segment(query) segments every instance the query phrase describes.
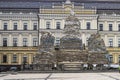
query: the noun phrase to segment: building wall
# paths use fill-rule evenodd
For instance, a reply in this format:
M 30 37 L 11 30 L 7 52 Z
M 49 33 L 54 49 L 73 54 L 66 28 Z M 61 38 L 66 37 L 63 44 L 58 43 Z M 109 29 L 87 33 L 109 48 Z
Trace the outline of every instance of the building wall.
M 38 19 L 36 14 L 30 14 L 32 13 L 28 14 L 18 13 L 19 14 L 11 13 L 4 13 L 0 14 L 0 65 L 22 65 L 23 63 L 23 57 L 26 56 L 27 58 L 27 62 L 25 63 L 30 64 L 32 64 L 34 55 L 38 52 L 37 51 L 38 42 L 37 43 L 36 41 L 36 45 L 33 45 L 33 39 L 36 38 L 37 42 L 38 40 Z M 6 38 L 7 38 L 7 45 L 5 48 L 3 45 L 3 39 Z M 7 62 L 3 63 L 3 55 L 6 55 L 7 57 Z M 14 46 L 13 38 L 17 38 L 17 46 Z M 24 45 L 23 38 L 27 38 L 26 47 L 24 47 Z M 16 62 L 13 62 L 13 55 L 16 55 L 17 59 Z M 23 26 L 25 22 L 26 24 L 27 22 L 27 30 L 24 30 Z M 37 28 L 35 31 L 33 28 L 35 22 L 37 24 Z M 7 23 L 7 30 L 4 30 L 4 23 Z M 14 23 L 17 23 L 17 30 L 14 30 Z
M 22 65 L 23 63 L 23 57 L 27 57 L 27 64 L 32 64 L 34 55 L 39 52 L 37 46 L 41 44 L 39 43 L 38 45 L 38 38 L 40 43 L 41 31 L 44 31 L 51 32 L 55 38 L 56 39 L 55 44 L 57 43 L 57 40 L 64 36 L 63 32 L 65 21 L 66 18 L 70 15 L 70 11 L 64 12 L 62 12 L 64 10 L 60 9 L 61 12 L 56 12 L 53 7 L 53 9 L 47 10 L 49 9 L 42 10 L 41 9 L 39 14 L 31 13 L 27 14 L 23 13 L 0 13 L 0 65 Z M 80 36 L 84 45 L 87 47 L 87 41 L 91 34 L 99 32 L 104 41 L 108 51 L 112 58 L 113 58 L 112 63 L 116 63 L 118 64 L 120 60 L 120 50 L 119 46 L 120 40 L 119 42 L 120 36 L 119 31 L 118 24 L 120 24 L 120 17 L 119 15 L 111 14 L 113 15 L 101 14 L 96 14 L 96 10 L 90 9 L 90 10 L 88 9 L 84 11 L 84 7 L 79 6 L 81 7 L 79 8 L 83 8 L 82 11 L 77 9 L 77 10 L 74 11 L 76 12 L 75 16 L 79 19 L 80 23 Z M 13 44 L 13 38 L 17 38 L 17 47 L 14 47 Z M 6 38 L 7 38 L 7 45 L 5 48 L 3 45 L 3 39 Z M 3 55 L 5 55 L 7 56 L 7 60 L 4 64 L 3 61 Z M 18 29 L 16 30 L 14 30 L 14 23 L 17 23 Z M 56 26 L 58 21 L 60 24 L 60 29 L 57 29 Z M 25 47 L 23 44 L 24 44 L 24 40 L 22 39 L 27 38 L 27 42 Z M 16 61 L 14 64 L 13 61 L 13 55 L 16 55 Z M 34 23 L 38 24 L 37 25 L 37 29 L 35 30 L 32 28 L 34 27 Z M 7 23 L 7 30 L 4 30 L 4 23 Z M 24 23 L 27 23 L 27 30 L 24 30 Z M 103 24 L 103 30 L 100 31 L 100 24 Z M 36 46 L 33 45 L 33 39 L 36 38 L 36 43 L 35 41 Z M 90 29 L 87 29 L 87 25 L 88 21 L 90 24 Z M 112 29 L 110 32 L 109 28 L 109 24 L 112 24 Z M 65 6 L 65 3 L 64 6 L 69 10 L 69 7 L 67 3 L 67 5 L 68 7 Z M 51 29 L 47 29 L 48 25 L 49 22 L 49 28 Z M 110 39 L 112 39 L 112 42 L 110 42 Z M 39 29 L 39 33 L 38 32 L 38 27 Z M 38 33 L 39 35 L 39 37 L 38 37 Z

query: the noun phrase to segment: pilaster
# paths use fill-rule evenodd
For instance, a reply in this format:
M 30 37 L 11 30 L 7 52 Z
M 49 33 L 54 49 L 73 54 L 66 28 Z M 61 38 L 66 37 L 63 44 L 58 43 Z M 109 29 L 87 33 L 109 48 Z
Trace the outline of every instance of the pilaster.
M 116 30 L 114 31 L 118 31 L 118 28 L 116 20 L 115 19 L 113 27 L 113 31 Z
M 20 52 L 18 55 L 18 64 L 20 65 L 22 62 L 22 56 Z
M 29 58 L 28 64 L 32 64 L 32 55 L 30 54 L 28 54 L 28 60 Z
M 0 65 L 2 62 L 2 54 L 0 52 Z
M 81 29 L 86 29 L 86 24 L 84 19 L 83 18 L 82 22 L 81 26 L 82 24 Z
M 106 33 L 105 35 L 105 40 L 104 38 L 105 46 L 108 46 L 108 37 Z
M 39 28 L 42 28 L 42 22 L 40 17 L 39 21 L 38 25 L 39 23 Z
M 0 46 L 2 46 L 2 38 L 0 33 Z
M 17 29 L 23 30 L 23 26 L 21 18 L 19 21 L 19 27 L 18 25 L 19 28 Z
M 56 29 L 55 23 L 55 19 L 53 17 L 52 22 L 51 29 Z
M 2 20 L 0 20 L 0 31 L 2 28 Z
M 18 40 L 18 46 L 22 46 L 22 40 L 23 42 L 22 38 L 22 34 L 19 34 L 19 40 L 18 38 L 19 42 Z
M 62 19 L 62 24 L 61 29 L 64 29 L 65 21 L 66 20 Z
M 27 46 L 32 46 L 32 35 L 30 33 L 29 36 L 28 44 L 30 44 Z
M 104 30 L 108 30 L 108 25 L 106 20 L 105 23 Z
M 118 58 L 117 54 L 114 54 L 114 63 L 118 63 Z
M 12 39 L 12 35 L 10 34 L 9 33 L 8 43 L 9 45 L 7 46 L 13 46 L 12 43 L 13 43 Z
M 8 64 L 12 64 L 11 63 L 12 58 L 10 53 L 7 54 L 8 58 L 7 57 Z
M 29 20 L 29 25 L 28 30 L 32 30 L 33 29 L 32 26 L 32 22 L 33 21 Z
M 119 46 L 117 44 L 118 41 L 117 40 L 117 35 L 114 35 L 114 47 L 115 47 Z
M 10 18 L 8 26 L 8 30 L 13 30 L 12 21 Z

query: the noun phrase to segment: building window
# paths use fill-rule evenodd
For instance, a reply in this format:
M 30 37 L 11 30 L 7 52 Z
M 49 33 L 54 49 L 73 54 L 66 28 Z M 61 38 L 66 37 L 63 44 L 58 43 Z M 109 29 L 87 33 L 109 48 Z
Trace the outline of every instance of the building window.
M 23 57 L 23 62 L 24 64 L 27 63 L 27 56 L 25 54 Z
M 3 63 L 7 63 L 7 55 L 3 55 Z
M 111 55 L 109 55 L 109 62 L 112 63 L 113 61 L 113 56 Z
M 37 30 L 37 23 L 34 23 L 33 26 L 33 30 Z
M 118 39 L 118 47 L 120 47 L 120 39 Z
M 26 47 L 27 45 L 27 38 L 23 38 L 23 46 Z
M 103 24 L 99 24 L 99 31 L 103 31 Z
M 85 23 L 87 24 L 87 30 L 90 30 L 90 26 L 91 26 L 90 22 Z
M 119 57 L 118 61 L 119 60 L 118 62 L 120 63 L 120 54 Z
M 86 46 L 88 46 L 88 42 L 89 38 L 87 36 L 86 41 Z
M 46 22 L 46 29 L 50 29 L 50 22 Z
M 6 24 L 8 23 L 4 23 L 4 30 L 7 30 L 8 25 Z
M 13 38 L 13 46 L 16 47 L 17 45 L 17 38 Z
M 14 23 L 14 30 L 17 30 L 17 23 Z
M 33 46 L 36 47 L 37 45 L 37 38 L 33 38 Z
M 15 54 L 13 54 L 13 61 L 11 62 L 16 63 L 17 61 L 17 55 Z
M 7 38 L 3 38 L 3 47 L 7 47 Z
M 55 44 L 58 45 L 60 45 L 60 38 L 58 37 L 57 36 Z
M 60 29 L 60 25 L 61 27 L 60 23 L 61 22 L 56 22 L 56 29 Z
M 113 47 L 113 39 L 109 39 L 109 47 Z
M 27 23 L 24 23 L 23 28 L 24 26 L 24 30 L 27 30 Z
M 120 24 L 118 24 L 118 31 L 120 31 Z
M 109 24 L 109 31 L 112 31 L 112 24 Z

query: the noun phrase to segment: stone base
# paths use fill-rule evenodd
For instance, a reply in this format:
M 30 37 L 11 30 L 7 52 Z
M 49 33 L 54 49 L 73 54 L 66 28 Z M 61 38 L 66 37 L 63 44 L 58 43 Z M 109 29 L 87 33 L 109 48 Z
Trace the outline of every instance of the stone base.
M 82 70 L 82 63 L 80 62 L 60 62 L 59 64 L 63 65 L 62 66 L 62 70 L 71 71 L 77 71 Z
M 96 53 L 92 52 L 94 53 L 89 53 L 88 58 L 89 58 L 88 61 L 89 63 L 96 64 L 108 64 L 108 61 L 106 57 L 105 58 L 106 53 Z

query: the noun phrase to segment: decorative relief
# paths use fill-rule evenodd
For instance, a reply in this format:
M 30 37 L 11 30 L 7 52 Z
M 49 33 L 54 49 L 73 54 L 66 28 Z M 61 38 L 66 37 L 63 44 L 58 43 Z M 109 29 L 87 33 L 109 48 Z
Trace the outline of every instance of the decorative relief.
M 106 52 L 106 49 L 104 41 L 101 37 L 100 34 L 96 33 L 98 34 L 92 34 L 88 40 L 88 50 L 94 52 Z
M 40 44 L 40 48 L 41 48 L 46 51 L 46 50 L 50 50 L 49 49 L 54 47 L 54 42 L 55 38 L 56 37 L 52 36 L 53 35 L 48 32 L 41 32 L 42 36 L 41 37 Z

